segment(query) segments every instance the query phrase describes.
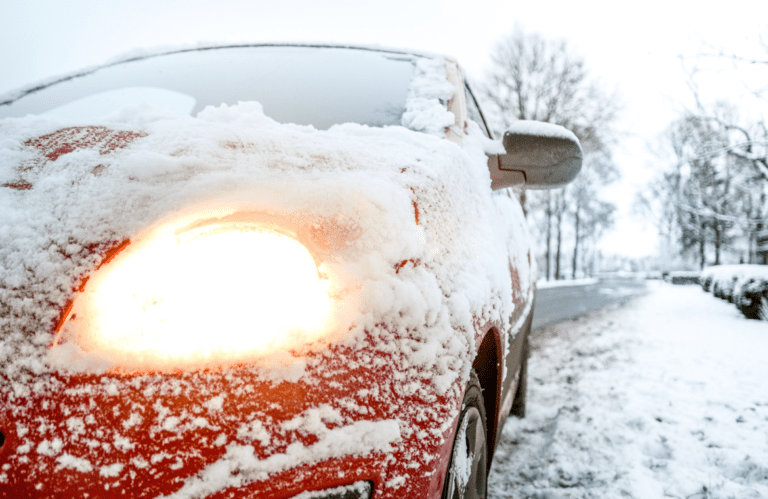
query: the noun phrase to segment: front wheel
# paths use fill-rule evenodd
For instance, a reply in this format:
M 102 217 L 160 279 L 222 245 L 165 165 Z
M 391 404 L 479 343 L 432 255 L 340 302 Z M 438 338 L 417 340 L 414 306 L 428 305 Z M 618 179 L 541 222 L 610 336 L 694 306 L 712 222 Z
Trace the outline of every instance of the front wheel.
M 486 416 L 480 383 L 474 370 L 472 370 L 465 395 L 461 405 L 462 409 L 457 430 L 455 435 L 450 459 L 444 482 L 442 499 L 484 499 L 487 495 L 488 446 L 487 439 L 487 427 Z

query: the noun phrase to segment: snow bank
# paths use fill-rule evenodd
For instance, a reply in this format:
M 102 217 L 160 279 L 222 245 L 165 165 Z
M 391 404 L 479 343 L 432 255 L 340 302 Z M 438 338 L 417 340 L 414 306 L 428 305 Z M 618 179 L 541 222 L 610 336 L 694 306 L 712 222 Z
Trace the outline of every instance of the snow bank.
M 762 273 L 766 267 L 755 265 L 721 265 L 704 268 L 700 274 L 701 283 L 705 290 L 709 290 L 712 288 L 717 287 L 728 293 L 732 293 L 732 289 L 734 279 L 738 279 L 753 273 L 758 275 Z
M 664 276 L 664 280 L 673 284 L 699 284 L 700 276 L 700 271 L 671 271 Z
M 749 318 L 756 319 L 761 318 L 761 310 L 764 306 L 763 301 L 768 299 L 768 266 L 762 265 L 723 265 L 705 268 L 701 273 L 700 284 L 705 291 L 710 291 L 717 297 L 733 302 L 742 313 Z
M 714 499 L 768 497 L 768 395 L 766 391 L 768 336 L 764 323 L 747 320 L 728 304 L 711 300 L 696 287 L 649 283 L 652 292 L 622 309 L 605 310 L 572 322 L 546 327 L 540 335 L 532 336 L 527 418 L 507 421 L 490 477 L 489 497 L 534 497 L 561 498 L 626 497 L 653 499 L 660 497 Z

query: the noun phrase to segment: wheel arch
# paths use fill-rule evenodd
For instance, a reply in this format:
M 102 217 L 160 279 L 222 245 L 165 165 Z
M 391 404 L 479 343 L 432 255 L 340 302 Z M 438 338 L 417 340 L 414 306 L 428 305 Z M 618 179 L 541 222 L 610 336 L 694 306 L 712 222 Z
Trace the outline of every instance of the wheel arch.
M 488 435 L 489 469 L 497 440 L 499 417 L 498 411 L 500 406 L 501 389 L 501 362 L 503 362 L 503 350 L 501 346 L 501 335 L 495 327 L 490 327 L 485 333 L 478 349 L 477 354 L 473 362 L 473 366 L 481 386 L 486 415 Z

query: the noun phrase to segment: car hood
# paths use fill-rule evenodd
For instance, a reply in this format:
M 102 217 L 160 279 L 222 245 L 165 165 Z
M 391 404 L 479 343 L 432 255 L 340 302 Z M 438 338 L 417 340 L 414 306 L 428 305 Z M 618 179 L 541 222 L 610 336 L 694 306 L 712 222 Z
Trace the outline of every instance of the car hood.
M 359 478 L 384 483 L 394 490 L 406 483 L 434 483 L 434 467 L 454 420 L 482 326 L 493 322 L 506 332 L 513 312 L 509 266 L 528 267 L 509 260 L 509 218 L 496 216 L 500 210 L 520 208 L 491 195 L 484 151 L 488 145 L 477 135 L 466 136 L 463 148 L 447 140 L 399 127 L 376 129 L 347 123 L 322 132 L 309 127 L 279 124 L 265 116 L 256 102 L 207 109 L 195 117 L 182 117 L 151 108 L 132 109 L 92 127 L 33 117 L 0 121 L 0 309 L 0 421 L 9 438 L 0 455 L 0 485 L 64 492 L 142 487 L 147 496 L 203 497 L 241 485 L 266 484 L 279 475 L 299 484 L 323 465 L 356 455 L 355 469 L 331 468 L 339 485 Z M 234 361 L 217 359 L 196 368 L 152 366 L 129 370 L 107 357 L 94 360 L 87 352 L 50 346 L 70 301 L 110 254 L 138 244 L 156 227 L 233 216 L 255 217 L 283 227 L 307 245 L 330 286 L 335 320 L 311 343 Z M 530 289 L 530 276 L 521 274 L 519 286 Z

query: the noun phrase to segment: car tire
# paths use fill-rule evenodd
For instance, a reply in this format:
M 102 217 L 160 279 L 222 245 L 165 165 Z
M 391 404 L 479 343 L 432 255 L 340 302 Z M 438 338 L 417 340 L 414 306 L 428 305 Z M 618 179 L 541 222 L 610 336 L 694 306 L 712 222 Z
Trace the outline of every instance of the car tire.
M 526 411 L 527 377 L 527 368 L 530 349 L 529 337 L 526 334 L 522 351 L 522 358 L 517 388 L 511 409 L 510 414 L 519 418 L 525 417 Z
M 460 416 L 443 485 L 442 499 L 485 499 L 487 495 L 488 451 L 487 421 L 481 387 L 477 374 L 472 370 L 462 403 Z

